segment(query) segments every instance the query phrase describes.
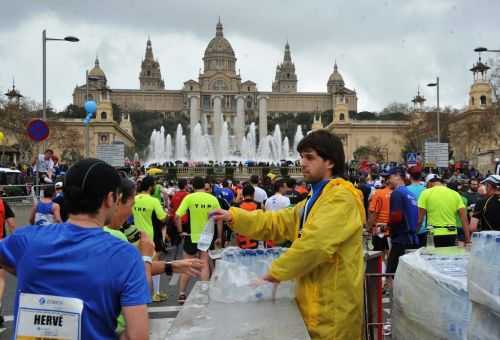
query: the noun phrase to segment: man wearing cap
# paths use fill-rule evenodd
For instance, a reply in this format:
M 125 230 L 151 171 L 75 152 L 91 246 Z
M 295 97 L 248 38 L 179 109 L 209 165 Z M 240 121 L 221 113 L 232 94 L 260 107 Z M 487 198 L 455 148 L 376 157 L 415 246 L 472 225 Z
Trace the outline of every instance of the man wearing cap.
M 52 200 L 53 202 L 58 204 L 60 208 L 60 216 L 62 221 L 65 222 L 68 218 L 68 213 L 64 203 L 63 182 L 56 182 L 55 187 L 55 196 Z
M 481 183 L 486 185 L 486 197 L 478 201 L 475 207 L 471 221 L 471 231 L 495 230 L 500 231 L 500 175 L 491 175 L 481 182 Z
M 114 214 L 117 202 L 117 193 L 121 180 L 116 170 L 105 162 L 95 159 L 84 159 L 71 167 L 65 178 L 64 193 L 69 215 L 67 223 L 42 226 L 29 226 L 19 229 L 0 243 L 0 263 L 3 268 L 17 275 L 17 283 L 14 314 L 15 338 L 46 338 L 48 333 L 53 338 L 90 339 L 115 339 L 116 321 L 121 309 L 127 324 L 122 339 L 144 339 L 149 336 L 147 303 L 151 302 L 144 263 L 139 252 L 134 246 L 116 238 L 103 230 L 103 226 L 109 224 Z M 145 237 L 141 237 L 139 248 L 150 257 L 154 252 L 154 245 Z
M 375 180 L 375 190 L 369 199 L 368 216 L 367 224 L 368 230 L 372 232 L 373 236 L 372 238 L 373 250 L 384 251 L 386 256 L 389 249 L 389 241 L 388 243 L 389 231 L 388 225 L 389 219 L 389 208 L 392 189 L 386 185 L 382 180 Z M 389 173 L 382 173 L 381 177 L 387 177 Z
M 388 187 L 392 190 L 390 197 L 390 202 L 389 227 L 392 246 L 389 254 L 386 273 L 395 273 L 399 262 L 399 257 L 405 254 L 406 249 L 415 248 L 419 246 L 418 238 L 416 232 L 418 221 L 418 210 L 416 200 L 412 193 L 408 190 L 404 184 L 404 170 L 396 167 L 389 171 Z
M 420 227 L 425 215 L 427 218 L 427 224 L 432 231 L 435 247 L 447 247 L 456 245 L 458 230 L 457 232 L 456 215 L 458 211 L 464 231 L 465 237 L 465 243 L 469 242 L 469 226 L 466 214 L 466 209 L 461 197 L 457 192 L 450 189 L 443 185 L 441 178 L 436 174 L 430 174 L 426 176 L 427 189 L 422 192 L 418 200 L 419 215 L 418 224 Z

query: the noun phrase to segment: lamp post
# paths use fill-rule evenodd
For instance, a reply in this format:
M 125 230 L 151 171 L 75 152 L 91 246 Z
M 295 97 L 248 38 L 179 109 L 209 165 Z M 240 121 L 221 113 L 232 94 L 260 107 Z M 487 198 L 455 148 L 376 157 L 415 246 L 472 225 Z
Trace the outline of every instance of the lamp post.
M 76 37 L 72 36 L 67 36 L 63 38 L 55 38 L 47 37 L 45 28 L 42 32 L 43 57 L 43 101 L 42 118 L 45 122 L 47 120 L 46 113 L 46 45 L 47 41 L 62 41 L 73 42 L 77 42 L 80 40 Z M 46 140 L 44 143 L 44 151 L 47 142 Z
M 439 79 L 439 77 L 436 77 L 436 82 L 427 84 L 427 86 L 432 87 L 436 87 L 437 91 L 437 142 L 439 143 L 441 142 L 440 135 L 440 101 L 439 103 L 440 98 Z

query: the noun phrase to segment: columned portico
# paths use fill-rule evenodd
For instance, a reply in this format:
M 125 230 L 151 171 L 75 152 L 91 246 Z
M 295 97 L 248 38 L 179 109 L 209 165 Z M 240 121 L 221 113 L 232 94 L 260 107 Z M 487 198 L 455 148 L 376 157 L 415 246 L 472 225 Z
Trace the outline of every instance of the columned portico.
M 188 97 L 190 104 L 190 149 L 193 146 L 195 141 L 193 140 L 194 136 L 193 132 L 194 130 L 195 125 L 200 122 L 200 108 L 199 101 L 200 95 L 198 94 L 189 94 Z
M 260 95 L 256 98 L 258 99 L 259 111 L 259 143 L 267 136 L 267 132 L 268 128 L 267 123 L 267 102 L 270 96 Z
M 236 98 L 236 117 L 234 123 L 234 134 L 236 138 L 236 146 L 238 150 L 240 149 L 242 140 L 244 136 L 245 132 L 245 128 L 244 105 L 245 96 L 243 95 L 237 95 Z

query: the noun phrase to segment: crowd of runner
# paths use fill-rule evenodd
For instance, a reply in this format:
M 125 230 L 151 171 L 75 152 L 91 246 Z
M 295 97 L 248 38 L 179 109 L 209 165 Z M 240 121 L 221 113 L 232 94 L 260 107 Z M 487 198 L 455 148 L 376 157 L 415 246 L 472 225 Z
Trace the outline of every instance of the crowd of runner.
M 0 245 L 0 299 L 5 289 L 5 270 L 18 276 L 15 318 L 26 316 L 38 292 L 51 296 L 59 303 L 72 305 L 71 313 L 81 316 L 84 304 L 87 315 L 82 318 L 82 338 L 114 338 L 118 333 L 123 339 L 147 338 L 147 304 L 173 298 L 181 305 L 186 301 L 191 276 L 208 281 L 215 265 L 207 252 L 199 250 L 197 244 L 211 213 L 215 210 L 236 207 L 248 212 L 258 211 L 281 212 L 306 200 L 300 230 L 307 219 L 307 213 L 323 191 L 327 181 L 310 184 L 270 173 L 263 176 L 253 176 L 244 181 L 216 180 L 198 177 L 174 181 L 148 175 L 132 176 L 119 172 L 104 162 L 94 159 L 82 160 L 71 167 L 62 181 L 53 183 L 51 155 L 49 151 L 38 158 L 40 180 L 47 184 L 40 199 L 33 204 L 29 220 L 33 227 L 16 228 L 14 212 L 5 200 L 0 200 L 0 224 L 7 227 L 8 236 Z M 419 166 L 408 168 L 395 165 L 352 175 L 338 184 L 359 193 L 366 212 L 365 234 L 371 235 L 371 249 L 387 252 L 387 273 L 395 273 L 400 256 L 408 249 L 425 246 L 430 240 L 436 247 L 468 244 L 471 232 L 482 230 L 500 230 L 500 176 L 468 177 L 459 171 L 446 178 L 424 170 Z M 295 237 L 273 239 L 272 233 L 258 238 L 244 232 L 235 231 L 229 220 L 219 217 L 210 249 L 234 245 L 243 248 L 272 247 L 276 245 L 290 246 Z M 170 276 L 175 272 L 180 274 L 177 297 L 169 297 L 160 290 L 162 274 Z M 183 260 L 165 261 L 166 255 L 176 256 L 182 251 Z M 330 173 L 336 177 L 342 177 L 337 173 Z

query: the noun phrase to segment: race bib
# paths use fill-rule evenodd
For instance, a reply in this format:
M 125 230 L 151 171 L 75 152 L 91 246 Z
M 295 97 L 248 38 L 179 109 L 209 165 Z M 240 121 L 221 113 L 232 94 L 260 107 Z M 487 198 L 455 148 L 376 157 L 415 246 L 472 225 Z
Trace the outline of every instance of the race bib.
M 83 301 L 79 299 L 47 295 L 20 293 L 19 304 L 15 334 L 15 339 L 22 340 L 35 340 L 39 339 L 50 340 L 79 340 L 81 333 L 81 319 L 83 308 Z

